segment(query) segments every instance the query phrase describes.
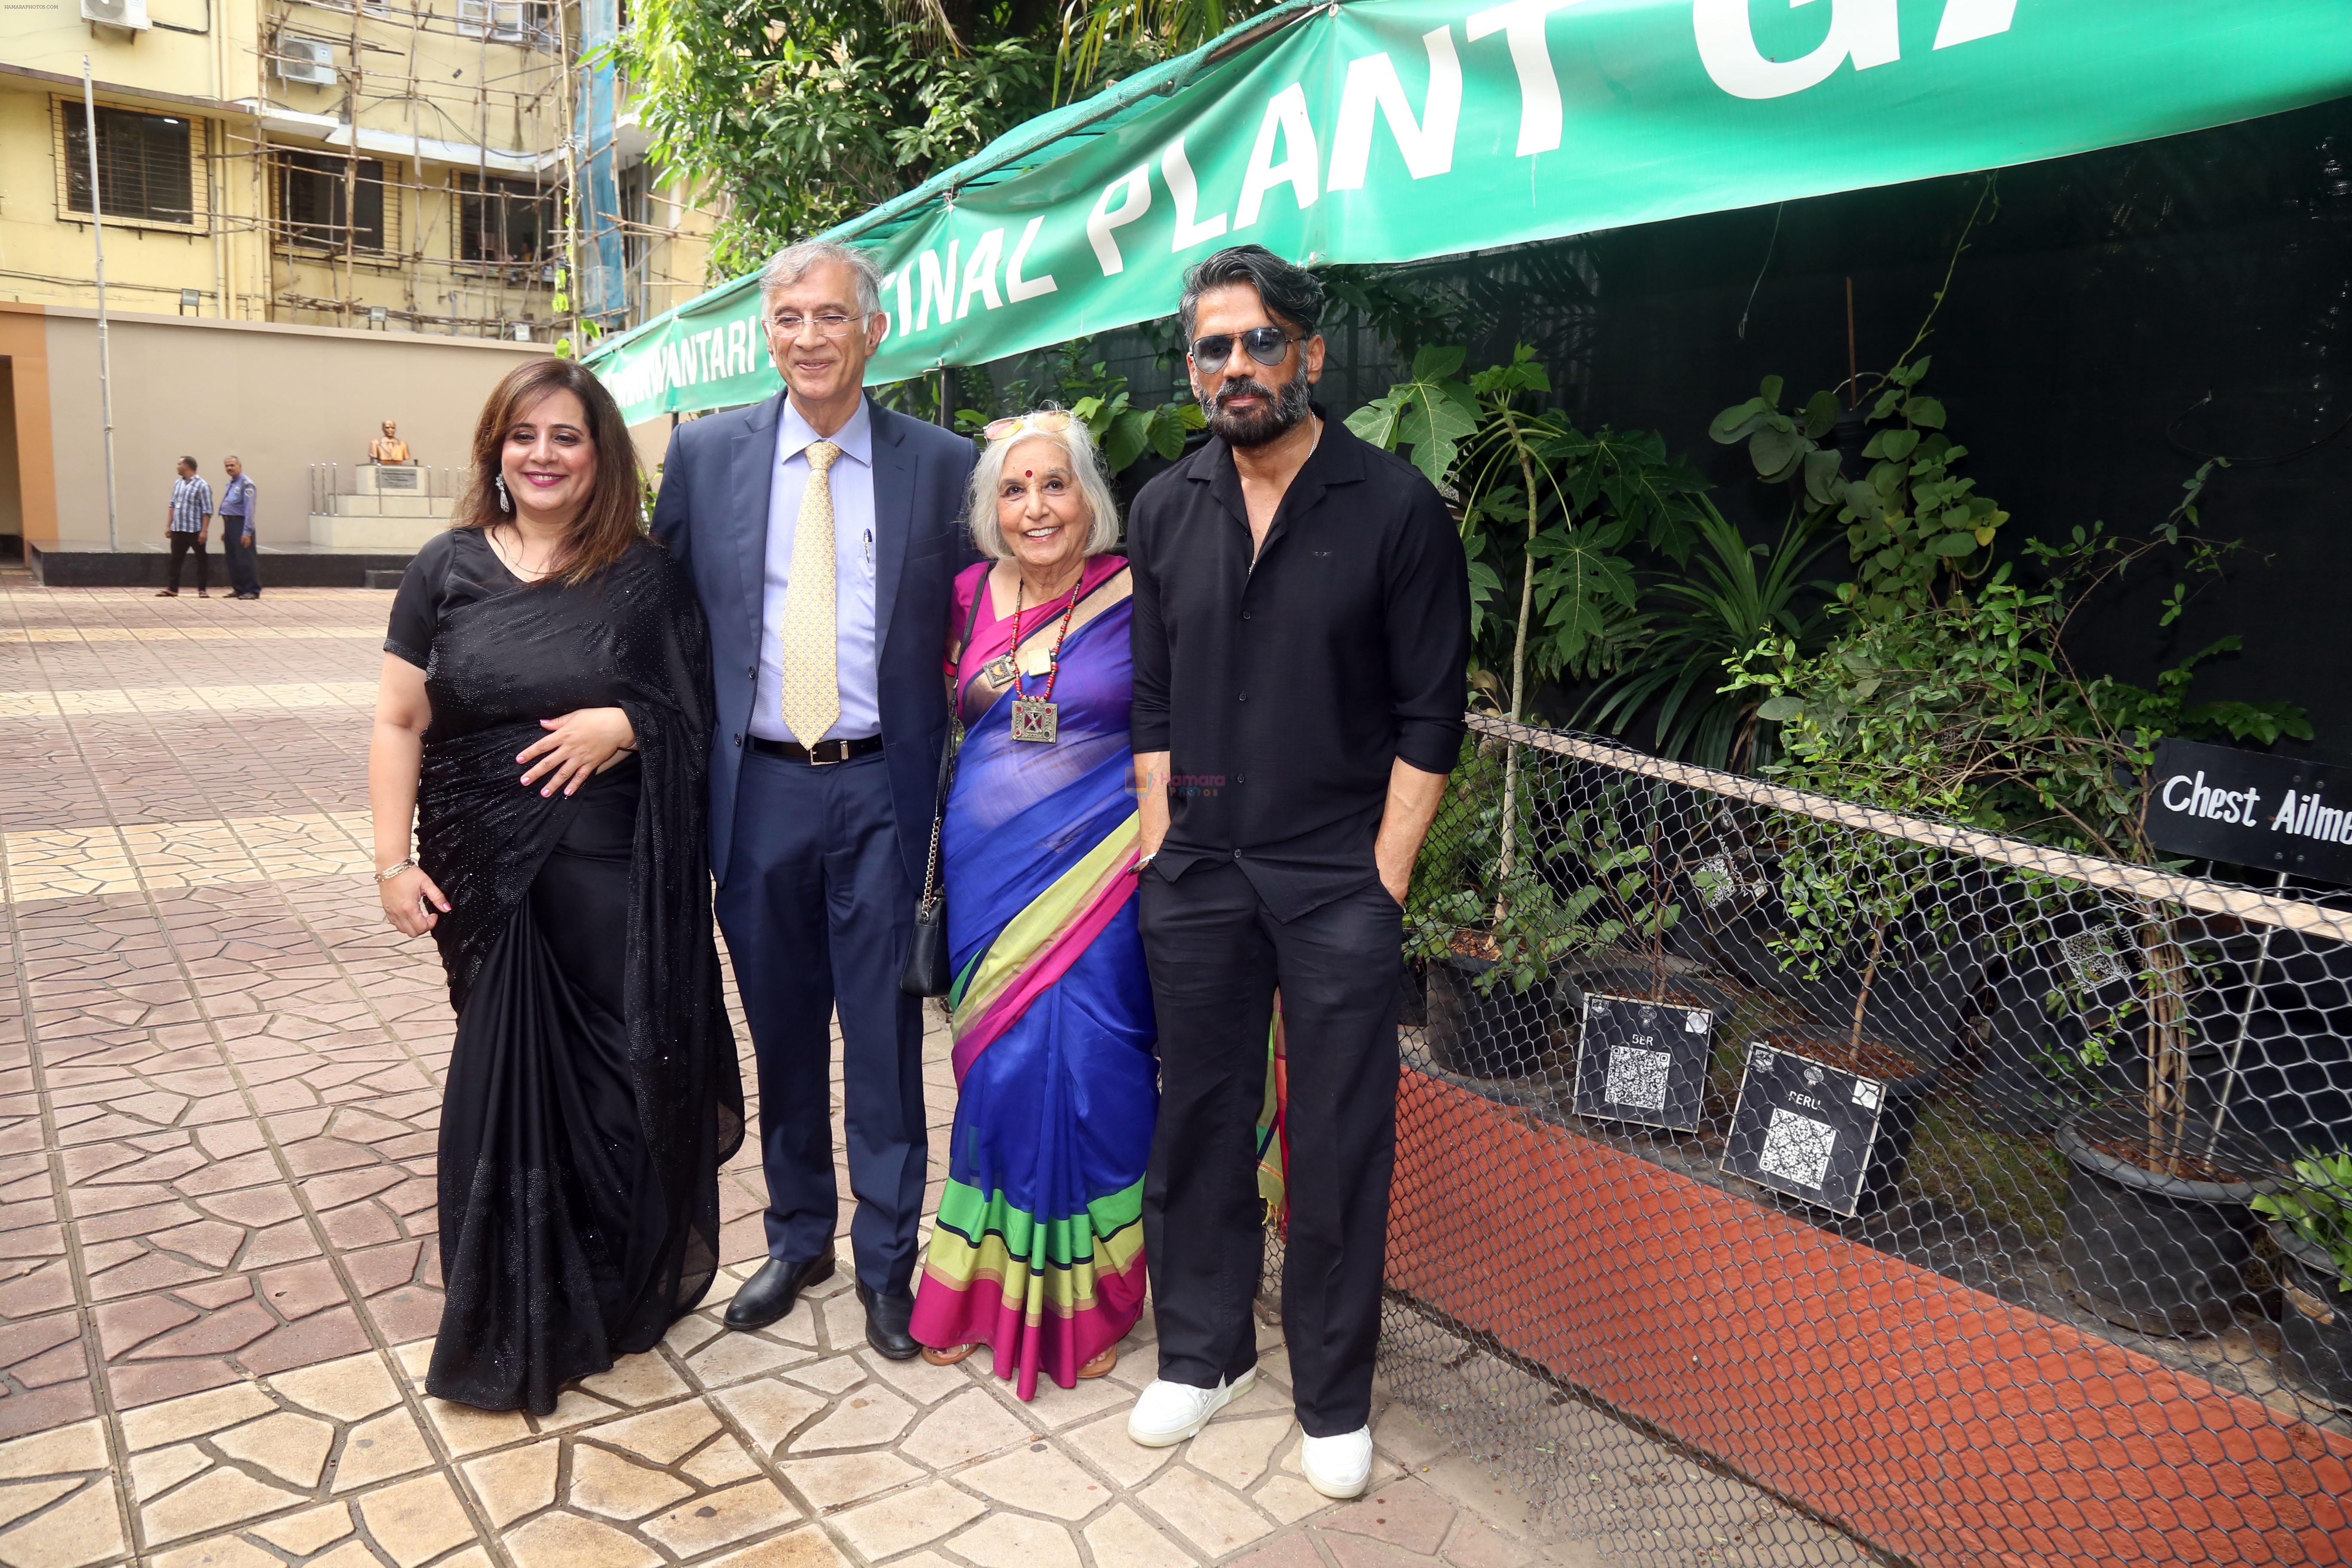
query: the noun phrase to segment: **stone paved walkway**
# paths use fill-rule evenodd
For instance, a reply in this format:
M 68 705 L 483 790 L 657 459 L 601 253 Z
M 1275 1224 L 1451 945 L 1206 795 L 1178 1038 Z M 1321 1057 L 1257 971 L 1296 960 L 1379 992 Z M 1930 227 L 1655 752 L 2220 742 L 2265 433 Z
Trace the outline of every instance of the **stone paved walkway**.
M 1181 1453 L 1138 1449 L 1122 1434 L 1124 1403 L 1151 1369 L 1148 1318 L 1114 1379 L 1020 1405 L 984 1369 L 890 1364 L 869 1353 L 845 1277 L 766 1334 L 724 1332 L 717 1310 L 760 1252 L 758 1171 L 742 1158 L 724 1176 L 729 1271 L 709 1304 L 649 1353 L 569 1393 L 550 1419 L 483 1415 L 425 1397 L 418 1380 L 439 1310 L 433 1181 L 438 1088 L 453 1027 L 436 957 L 383 925 L 371 888 L 362 763 L 387 594 L 280 590 L 257 604 L 40 589 L 0 574 L 0 890 L 7 916 L 0 1003 L 0 1566 L 87 1568 L 130 1561 L 166 1567 L 647 1568 L 659 1563 L 1149 1568 L 1241 1561 L 1265 1568 L 1511 1565 L 1592 1559 L 1529 1526 L 1522 1504 L 1399 1407 L 1381 1406 L 1380 1488 L 1362 1503 L 1328 1507 L 1299 1479 L 1278 1335 L 1268 1330 L 1261 1388 Z M 952 1084 L 938 1037 L 927 1069 L 936 1128 L 951 1117 Z

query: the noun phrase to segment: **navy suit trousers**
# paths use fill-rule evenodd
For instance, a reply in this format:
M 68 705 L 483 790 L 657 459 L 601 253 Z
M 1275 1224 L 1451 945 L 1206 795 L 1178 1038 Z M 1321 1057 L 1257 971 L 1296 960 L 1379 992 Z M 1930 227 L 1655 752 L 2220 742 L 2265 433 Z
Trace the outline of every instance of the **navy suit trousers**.
M 771 1256 L 797 1263 L 831 1249 L 839 1210 L 831 1132 L 832 1017 L 839 1015 L 848 1173 L 856 1205 L 851 1230 L 858 1281 L 887 1295 L 910 1289 L 927 1175 L 928 1144 L 921 1066 L 922 1003 L 898 990 L 916 899 L 897 839 L 886 759 L 878 753 L 835 765 L 796 762 L 745 752 L 727 872 L 716 897 L 716 913 L 732 960 L 756 1055 L 760 1135 L 770 1199 L 764 1223 Z

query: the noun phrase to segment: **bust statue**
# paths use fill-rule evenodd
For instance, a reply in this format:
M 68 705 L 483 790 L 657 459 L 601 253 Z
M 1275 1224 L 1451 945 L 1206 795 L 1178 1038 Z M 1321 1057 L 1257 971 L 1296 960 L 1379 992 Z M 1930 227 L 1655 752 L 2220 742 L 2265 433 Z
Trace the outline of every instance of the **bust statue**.
M 405 465 L 413 461 L 409 448 L 396 435 L 396 421 L 386 419 L 382 424 L 382 436 L 369 445 L 370 461 L 381 465 Z

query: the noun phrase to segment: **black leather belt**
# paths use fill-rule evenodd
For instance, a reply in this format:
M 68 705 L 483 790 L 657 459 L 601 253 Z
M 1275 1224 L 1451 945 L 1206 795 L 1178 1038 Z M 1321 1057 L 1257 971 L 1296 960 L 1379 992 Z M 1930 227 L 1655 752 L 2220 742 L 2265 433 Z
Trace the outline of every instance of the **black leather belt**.
M 813 749 L 795 742 L 781 742 L 755 736 L 747 737 L 749 748 L 762 754 L 784 760 L 823 765 L 835 764 L 880 752 L 884 745 L 883 738 L 878 735 L 855 739 L 822 741 Z

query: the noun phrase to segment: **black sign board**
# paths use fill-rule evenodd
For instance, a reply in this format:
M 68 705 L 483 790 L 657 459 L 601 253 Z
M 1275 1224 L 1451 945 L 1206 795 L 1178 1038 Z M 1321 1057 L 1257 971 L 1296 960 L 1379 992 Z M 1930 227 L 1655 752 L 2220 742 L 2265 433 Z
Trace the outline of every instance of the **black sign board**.
M 2352 770 L 2169 738 L 2158 743 L 2151 775 L 2145 821 L 2150 841 L 2158 850 L 2338 884 L 2352 884 Z
M 1710 1011 L 1587 992 L 1584 996 L 1573 1104 L 1580 1115 L 1687 1131 L 1698 1129 L 1711 1051 L 1713 1017 Z
M 1850 1216 L 1857 1212 L 1887 1089 L 1886 1084 L 1758 1042 L 1751 1045 L 1721 1167 L 1759 1184 Z

